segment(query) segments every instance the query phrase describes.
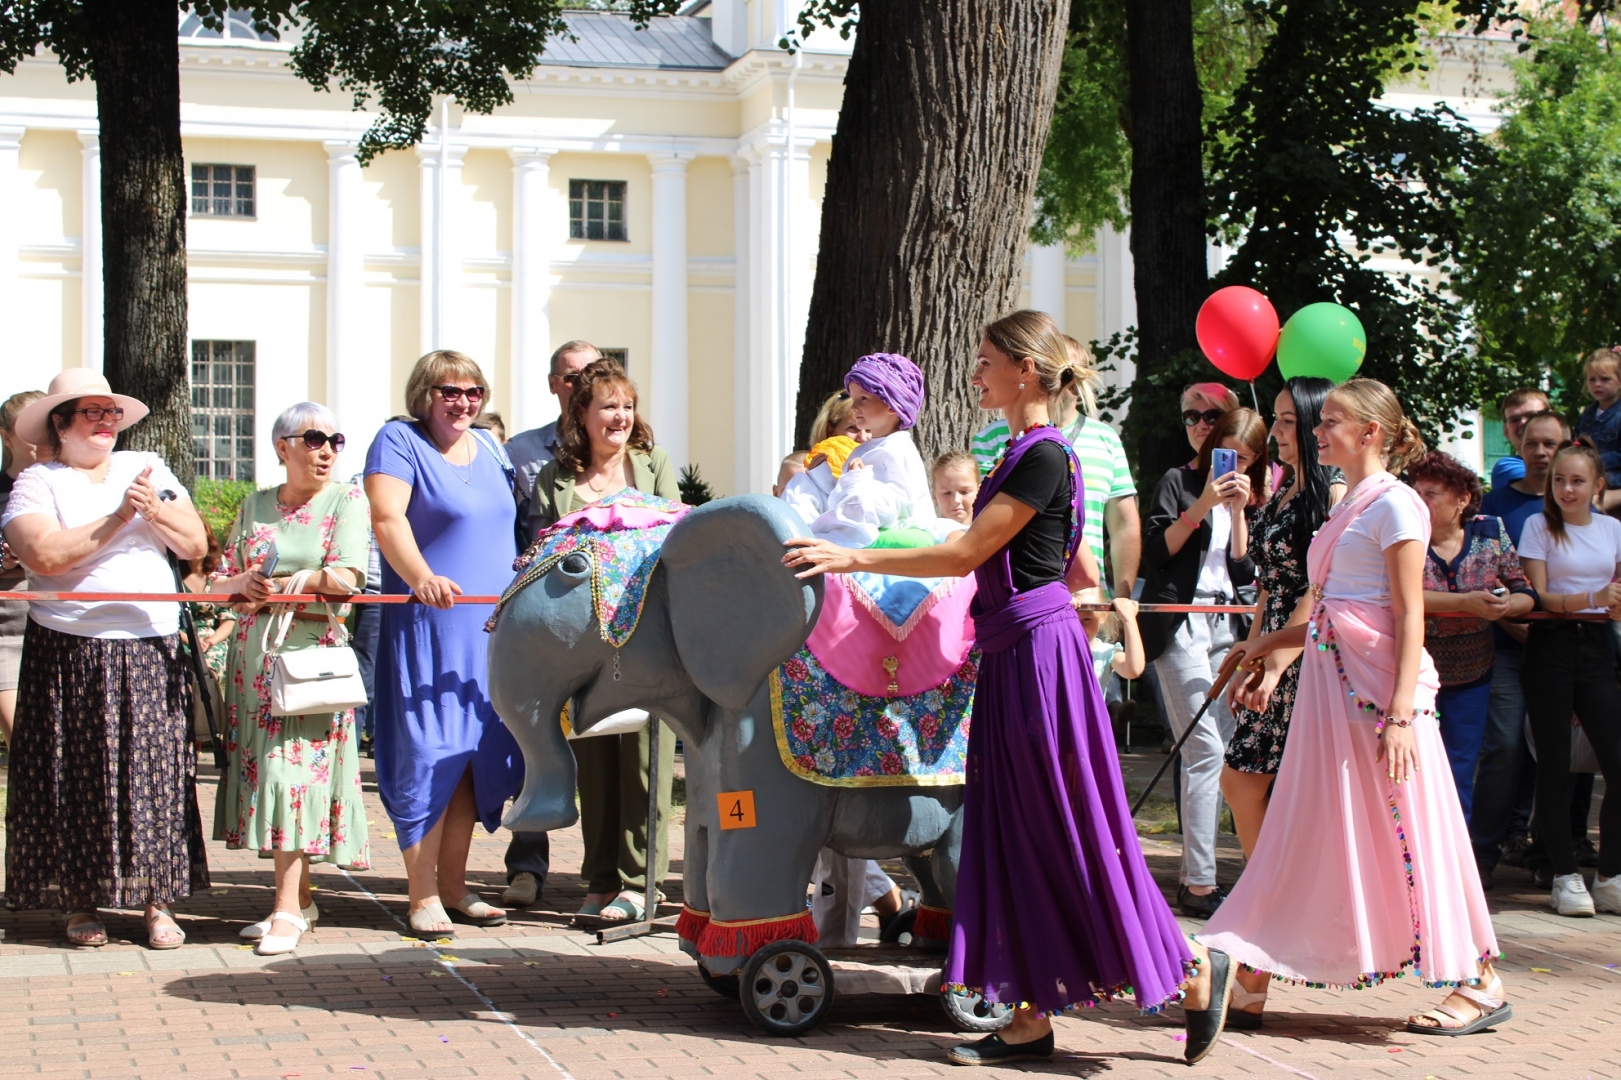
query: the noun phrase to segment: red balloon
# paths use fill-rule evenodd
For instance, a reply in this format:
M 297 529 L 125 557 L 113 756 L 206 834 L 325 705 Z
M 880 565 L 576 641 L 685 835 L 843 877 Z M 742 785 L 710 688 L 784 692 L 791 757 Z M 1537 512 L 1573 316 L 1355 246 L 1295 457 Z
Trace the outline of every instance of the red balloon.
M 1273 306 L 1264 295 L 1251 287 L 1234 285 L 1217 290 L 1202 305 L 1196 320 L 1196 336 L 1202 351 L 1215 366 L 1228 375 L 1244 381 L 1253 380 L 1267 367 L 1276 351 L 1280 330 L 1279 318 Z

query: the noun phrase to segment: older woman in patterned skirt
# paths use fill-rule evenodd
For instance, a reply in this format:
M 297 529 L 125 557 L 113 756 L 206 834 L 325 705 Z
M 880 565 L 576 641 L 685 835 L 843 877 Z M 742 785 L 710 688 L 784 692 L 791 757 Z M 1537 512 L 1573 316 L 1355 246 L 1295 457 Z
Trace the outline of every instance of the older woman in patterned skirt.
M 67 937 L 75 946 L 104 946 L 109 937 L 95 909 L 144 907 L 147 941 L 155 949 L 177 948 L 186 938 L 169 911 L 169 903 L 209 884 L 196 794 L 190 696 L 179 645 L 177 604 L 42 601 L 32 604 L 23 655 L 7 811 L 6 883 L 8 899 L 18 909 L 57 907 L 68 913 Z M 55 461 L 33 465 L 18 477 L 0 526 L 35 588 L 46 591 L 173 592 L 174 580 L 165 551 L 190 560 L 206 552 L 203 524 L 176 477 L 156 454 L 113 450 L 119 432 L 144 418 L 148 408 L 131 397 L 113 394 L 101 374 L 82 368 L 65 371 L 52 381 L 50 392 L 20 412 L 15 430 L 27 442 L 52 445 Z

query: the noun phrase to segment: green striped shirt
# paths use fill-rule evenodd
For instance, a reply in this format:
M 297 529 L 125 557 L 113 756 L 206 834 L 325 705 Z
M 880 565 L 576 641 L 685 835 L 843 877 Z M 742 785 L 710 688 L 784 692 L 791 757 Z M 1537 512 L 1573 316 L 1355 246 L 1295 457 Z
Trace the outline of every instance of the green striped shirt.
M 1102 568 L 1107 565 L 1104 547 L 1104 509 L 1107 502 L 1116 498 L 1135 495 L 1135 487 L 1120 437 L 1107 423 L 1094 419 L 1077 418 L 1063 433 L 1073 446 L 1081 469 L 1084 497 L 1083 535 Z M 971 451 L 983 476 L 988 473 L 1005 450 L 1011 433 L 1004 419 L 999 420 L 975 433 L 971 442 Z

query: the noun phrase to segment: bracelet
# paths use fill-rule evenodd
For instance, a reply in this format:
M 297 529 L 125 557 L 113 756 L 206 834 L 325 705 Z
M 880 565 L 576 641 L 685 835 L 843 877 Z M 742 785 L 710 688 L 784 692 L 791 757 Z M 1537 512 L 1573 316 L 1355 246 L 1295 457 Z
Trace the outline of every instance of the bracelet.
M 128 525 L 133 519 L 133 515 L 127 519 L 115 509 L 114 513 L 112 515 L 124 525 Z
M 1375 730 L 1376 735 L 1381 734 L 1387 725 L 1402 728 L 1407 728 L 1411 726 L 1412 722 L 1412 718 L 1402 719 L 1391 717 L 1383 717 L 1376 723 Z
M 1188 517 L 1186 511 L 1180 511 L 1178 520 L 1187 525 L 1191 530 L 1196 531 L 1199 527 L 1197 523 Z

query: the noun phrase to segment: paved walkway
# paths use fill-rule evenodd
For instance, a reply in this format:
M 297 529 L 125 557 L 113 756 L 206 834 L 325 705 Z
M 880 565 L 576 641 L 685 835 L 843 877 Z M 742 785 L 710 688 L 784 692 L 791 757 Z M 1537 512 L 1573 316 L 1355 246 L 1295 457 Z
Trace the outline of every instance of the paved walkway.
M 566 925 L 584 890 L 571 872 L 555 873 L 540 907 L 492 930 L 462 929 L 453 943 L 416 942 L 403 933 L 404 876 L 386 817 L 368 790 L 377 870 L 352 876 L 325 867 L 316 871 L 321 921 L 294 958 L 260 958 L 237 943 L 236 930 L 267 912 L 271 893 L 268 862 L 211 844 L 214 887 L 179 907 L 191 943 L 174 952 L 141 948 L 138 911 L 110 918 L 114 943 L 97 951 L 65 948 L 58 916 L 0 912 L 0 1077 L 311 1077 L 335 1074 L 398 1078 L 474 1076 L 561 1078 L 929 1077 L 956 1074 L 942 1056 L 960 1038 L 930 997 L 854 996 L 838 999 L 829 1023 L 799 1039 L 766 1039 L 730 1003 L 707 990 L 671 934 L 603 947 Z M 1179 1013 L 1147 1018 L 1119 1005 L 1057 1021 L 1061 1057 L 1025 1071 L 1063 1076 L 1268 1078 L 1393 1077 L 1428 1080 L 1474 1077 L 1621 1077 L 1621 917 L 1572 920 L 1553 917 L 1523 871 L 1505 870 L 1492 897 L 1517 1019 L 1497 1033 L 1468 1039 L 1429 1039 L 1404 1033 L 1397 1018 L 1436 1001 L 1438 994 L 1404 982 L 1356 994 L 1276 987 L 1264 1034 L 1231 1034 L 1195 1075 L 1181 1063 Z M 474 847 L 472 877 L 491 900 L 502 884 L 503 840 L 480 836 Z M 1144 841 L 1157 877 L 1167 889 L 1175 882 L 1176 836 Z M 556 865 L 570 872 L 580 861 L 578 830 L 554 837 Z M 204 820 L 211 820 L 214 778 L 203 782 Z M 1159 759 L 1137 756 L 1127 768 L 1139 776 Z M 1237 873 L 1236 850 L 1224 852 L 1224 881 Z

